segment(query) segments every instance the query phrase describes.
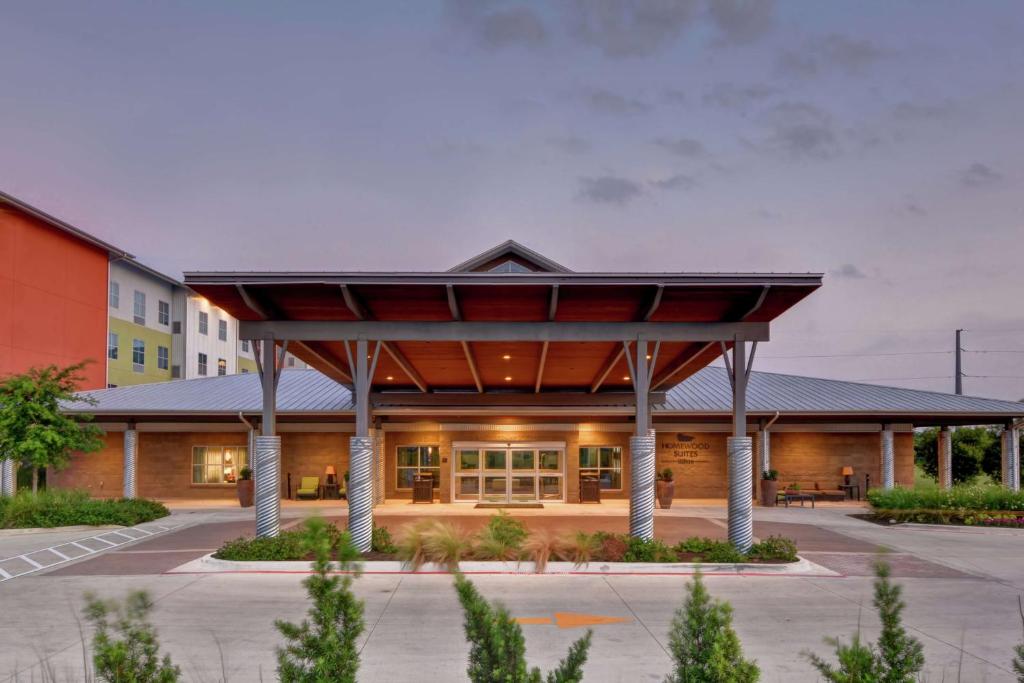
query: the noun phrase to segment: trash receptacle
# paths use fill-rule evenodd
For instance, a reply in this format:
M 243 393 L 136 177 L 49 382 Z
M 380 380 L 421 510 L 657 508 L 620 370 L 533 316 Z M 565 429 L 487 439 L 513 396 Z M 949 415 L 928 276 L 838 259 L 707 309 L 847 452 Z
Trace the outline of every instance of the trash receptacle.
M 421 502 L 433 503 L 433 477 L 428 473 L 424 474 L 415 474 L 413 481 L 413 503 Z
M 580 503 L 592 502 L 601 503 L 601 497 L 600 480 L 598 476 L 592 475 L 581 475 L 580 480 Z

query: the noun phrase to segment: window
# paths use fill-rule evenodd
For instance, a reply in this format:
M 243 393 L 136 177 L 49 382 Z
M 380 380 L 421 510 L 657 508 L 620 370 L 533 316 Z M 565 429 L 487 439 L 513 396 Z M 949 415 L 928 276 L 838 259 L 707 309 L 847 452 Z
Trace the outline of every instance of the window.
M 198 328 L 199 334 L 208 335 L 208 312 L 200 311 L 198 315 Z
M 207 376 L 207 354 L 203 353 L 198 353 L 198 375 L 203 376 Z
M 227 341 L 227 332 L 228 328 L 227 321 L 223 319 L 218 319 L 218 336 L 219 340 L 223 341 Z
M 288 356 L 286 363 L 287 367 L 294 367 L 295 365 L 295 358 L 292 356 Z
M 132 346 L 132 353 L 133 371 L 139 373 L 144 372 L 145 358 L 145 344 L 143 340 L 133 339 Z
M 622 486 L 622 456 L 620 447 L 579 447 L 579 466 L 581 475 L 599 476 L 600 481 L 600 488 L 606 490 L 620 490 Z
M 218 376 L 222 376 L 226 375 L 227 365 L 226 360 L 220 357 L 217 362 L 217 372 Z
M 170 304 L 165 301 L 158 301 L 158 320 L 159 324 L 166 326 L 170 324 Z
M 250 349 L 249 348 L 249 341 L 247 340 L 242 340 L 241 343 L 241 348 L 244 353 L 248 353 Z
M 194 446 L 192 460 L 192 484 L 219 484 L 236 482 L 239 470 L 247 466 L 248 462 L 247 448 L 243 446 Z
M 242 368 L 241 370 L 241 374 L 249 374 L 249 370 L 246 368 Z
M 118 349 L 119 341 L 118 334 L 113 332 L 108 332 L 108 347 L 107 354 L 108 358 L 114 360 L 118 359 Z
M 169 348 L 162 346 L 158 346 L 157 351 L 157 367 L 161 370 L 167 370 L 169 367 Z
M 433 479 L 432 484 L 434 489 L 438 489 L 440 482 L 440 461 L 439 448 L 435 446 L 399 446 L 397 452 L 397 488 L 404 490 L 412 489 L 413 479 L 416 474 L 431 474 Z
M 146 294 L 135 289 L 134 295 L 133 319 L 136 324 L 145 324 L 146 318 Z
M 109 286 L 109 306 L 113 308 L 119 308 L 119 283 L 116 281 L 110 281 Z

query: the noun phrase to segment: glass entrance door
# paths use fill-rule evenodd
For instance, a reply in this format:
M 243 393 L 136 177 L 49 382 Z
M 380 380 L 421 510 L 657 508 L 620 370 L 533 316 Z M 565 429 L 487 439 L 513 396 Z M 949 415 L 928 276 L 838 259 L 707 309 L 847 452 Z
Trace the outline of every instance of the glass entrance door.
M 563 443 L 455 443 L 455 465 L 453 472 L 454 500 L 468 502 L 515 502 L 564 501 L 564 467 L 565 447 Z

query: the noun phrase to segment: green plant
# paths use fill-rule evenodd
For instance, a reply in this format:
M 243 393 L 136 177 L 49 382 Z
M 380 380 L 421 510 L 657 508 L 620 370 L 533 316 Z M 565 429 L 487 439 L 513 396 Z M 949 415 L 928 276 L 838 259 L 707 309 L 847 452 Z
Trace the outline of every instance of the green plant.
M 614 534 L 606 532 L 598 532 L 594 535 L 599 546 L 598 555 L 598 559 L 609 562 L 617 562 L 622 561 L 624 556 L 628 549 L 627 536 L 623 534 Z
M 906 510 L 925 510 L 932 511 L 943 510 L 960 513 L 964 511 L 1024 511 L 1024 491 L 1016 492 L 996 484 L 958 484 L 949 489 L 919 490 L 898 487 L 887 489 L 876 488 L 868 491 L 867 498 L 872 507 L 877 511 Z
M 754 545 L 747 552 L 747 557 L 767 561 L 778 560 L 788 562 L 794 562 L 798 559 L 797 554 L 797 546 L 792 540 L 784 537 L 774 535 Z
M 248 467 L 242 467 L 239 471 L 239 480 L 252 480 L 252 469 Z
M 77 387 L 84 379 L 81 372 L 87 363 L 83 362 L 63 368 L 52 365 L 41 368 L 31 368 L 25 374 L 12 375 L 0 382 L 0 454 L 32 467 L 32 492 L 36 493 L 38 486 L 38 469 L 48 467 L 62 469 L 67 465 L 73 452 L 89 453 L 103 447 L 102 430 L 91 422 L 92 416 L 85 414 L 71 416 L 64 412 L 68 405 L 94 402 L 75 394 Z
M 320 683 L 324 681 L 355 683 L 359 664 L 358 639 L 364 629 L 362 601 L 356 598 L 352 590 L 352 575 L 330 575 L 332 549 L 337 552 L 342 569 L 359 571 L 353 563 L 359 557 L 347 532 L 340 534 L 340 542 L 335 544 L 331 530 L 334 526 L 319 518 L 311 518 L 306 522 L 302 537 L 303 550 L 314 555 L 313 574 L 303 581 L 313 605 L 309 609 L 309 618 L 298 625 L 278 619 L 274 624 L 288 642 L 285 646 L 277 649 L 278 677 L 285 683 Z
M 676 545 L 674 550 L 678 553 L 692 553 L 697 555 L 696 560 L 711 563 L 738 563 L 746 561 L 746 556 L 740 552 L 728 541 L 722 541 L 706 538 L 693 537 L 685 540 Z
M 565 659 L 561 660 L 557 668 L 543 678 L 539 668 L 528 669 L 525 657 L 525 640 L 520 626 L 510 615 L 505 607 L 499 604 L 491 605 L 481 596 L 472 583 L 462 575 L 456 575 L 455 587 L 464 612 L 464 628 L 467 640 L 471 645 L 467 674 L 471 683 L 540 683 L 543 679 L 550 683 L 575 683 L 582 680 L 582 668 L 586 661 L 592 637 L 590 630 L 572 645 Z
M 797 482 L 793 482 L 786 487 L 786 490 L 796 491 L 800 491 L 801 487 L 799 483 Z
M 727 603 L 711 599 L 703 583 L 701 575 L 698 571 L 688 585 L 688 594 L 683 606 L 676 611 L 669 634 L 669 649 L 674 662 L 674 672 L 666 678 L 666 683 L 751 683 L 758 680 L 760 672 L 755 662 L 744 659 L 739 639 L 732 627 L 732 607 Z
M 509 561 L 518 558 L 522 552 L 524 542 L 528 535 L 525 525 L 508 515 L 504 510 L 498 514 L 490 517 L 486 526 L 477 536 L 475 554 L 478 559 L 491 560 Z
M 659 473 L 658 472 L 657 479 L 660 481 L 669 482 L 673 481 L 674 477 L 674 471 L 670 468 L 666 468 Z
M 562 547 L 565 559 L 571 562 L 577 567 L 588 564 L 600 549 L 600 543 L 597 537 L 582 531 L 566 533 L 561 539 Z
M 873 603 L 879 614 L 882 629 L 876 646 L 866 645 L 860 642 L 860 632 L 855 633 L 849 645 L 845 645 L 837 638 L 828 638 L 824 641 L 835 648 L 838 664 L 833 665 L 812 652 L 804 652 L 805 656 L 825 680 L 837 683 L 850 683 L 855 681 L 894 683 L 913 683 L 924 666 L 923 648 L 918 640 L 908 635 L 901 622 L 901 614 L 906 605 L 900 598 L 901 588 L 889 581 L 891 570 L 888 564 L 880 560 L 876 564 Z
M 371 551 L 388 554 L 395 554 L 397 551 L 397 547 L 389 530 L 385 527 L 378 527 L 374 526 L 372 534 L 371 547 Z
M 627 542 L 627 549 L 622 558 L 624 562 L 674 562 L 678 559 L 675 551 L 659 539 L 647 539 L 632 537 Z
M 74 490 L 47 489 L 34 494 L 28 491 L 22 491 L 12 498 L 0 499 L 0 528 L 49 528 L 73 525 L 115 525 L 130 526 L 154 520 L 169 515 L 169 511 L 163 504 L 147 499 L 92 499 L 86 491 Z
M 774 481 L 778 479 L 778 471 L 774 469 L 770 469 L 761 472 L 761 478 L 764 480 Z
M 565 555 L 565 549 L 561 537 L 557 536 L 546 530 L 539 530 L 530 535 L 523 547 L 524 552 L 535 564 L 535 572 L 543 573 L 548 562 L 552 559 L 559 559 Z
M 146 621 L 153 604 L 146 592 L 131 592 L 123 603 L 101 600 L 90 594 L 86 595 L 85 617 L 95 628 L 92 646 L 95 675 L 99 680 L 111 683 L 172 683 L 179 680 L 181 673 L 166 653 L 161 660 L 156 630 Z
M 300 528 L 282 532 L 276 537 L 249 538 L 241 537 L 224 543 L 214 554 L 214 558 L 232 561 L 296 561 L 308 559 L 312 553 L 306 538 L 311 523 L 318 524 L 323 521 L 311 517 Z M 329 555 L 344 562 L 349 553 L 349 538 L 333 524 L 324 522 L 324 531 L 329 541 Z

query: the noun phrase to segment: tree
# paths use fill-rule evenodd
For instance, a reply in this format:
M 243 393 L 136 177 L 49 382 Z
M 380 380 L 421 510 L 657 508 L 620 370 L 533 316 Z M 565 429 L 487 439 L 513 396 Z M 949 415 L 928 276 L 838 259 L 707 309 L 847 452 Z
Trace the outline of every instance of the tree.
M 676 610 L 669 634 L 669 649 L 674 662 L 674 672 L 665 679 L 667 683 L 753 683 L 759 679 L 760 672 L 755 662 L 744 659 L 739 639 L 732 627 L 732 608 L 728 603 L 712 600 L 703 583 L 701 575 L 699 571 L 688 585 L 688 594 L 683 606 Z
M 43 368 L 33 368 L 23 374 L 9 376 L 0 385 L 0 454 L 33 468 L 32 489 L 34 494 L 38 487 L 38 469 L 44 467 L 61 469 L 67 465 L 73 452 L 92 452 L 102 447 L 102 429 L 91 423 L 92 415 L 67 416 L 61 409 L 72 403 L 93 403 L 90 399 L 75 395 L 77 387 L 83 379 L 80 371 L 86 366 L 84 362 L 63 368 L 51 365 Z
M 352 592 L 352 575 L 330 576 L 332 545 L 334 541 L 328 523 L 320 518 L 310 518 L 307 523 L 302 546 L 314 555 L 314 573 L 303 582 L 313 603 L 308 613 L 310 618 L 297 625 L 281 620 L 275 621 L 275 626 L 289 642 L 286 646 L 277 650 L 279 679 L 285 683 L 319 683 L 327 681 L 338 683 L 355 683 L 359 664 L 358 638 L 364 631 L 364 605 Z M 343 570 L 359 569 L 353 562 L 360 556 L 351 542 L 348 532 L 343 532 L 337 542 L 336 551 Z
M 577 683 L 582 680 L 582 668 L 586 661 L 593 632 L 589 630 L 584 637 L 574 642 L 565 658 L 543 679 L 539 668 L 528 669 L 525 657 L 525 640 L 520 626 L 502 605 L 491 605 L 481 596 L 472 583 L 459 573 L 455 581 L 456 590 L 465 615 L 464 626 L 466 637 L 471 644 L 467 674 L 472 683 L 539 683 L 544 680 L 548 683 Z
M 836 683 L 913 683 L 924 666 L 923 646 L 917 639 L 907 634 L 906 629 L 902 626 L 901 615 L 906 606 L 901 597 L 901 587 L 890 582 L 891 568 L 886 562 L 878 561 L 875 568 L 874 597 L 873 604 L 878 611 L 882 629 L 877 644 L 873 646 L 861 644 L 859 632 L 855 633 L 849 646 L 843 645 L 838 638 L 828 638 L 824 641 L 833 646 L 839 663 L 835 666 L 813 653 L 805 652 L 804 656 L 812 663 L 824 680 Z
M 114 683 L 174 683 L 180 679 L 180 669 L 172 664 L 169 655 L 159 658 L 159 645 L 156 632 L 148 622 L 147 617 L 153 605 L 146 592 L 139 591 L 130 594 L 124 603 L 100 600 L 91 595 L 87 595 L 86 617 L 96 628 L 93 640 L 93 663 L 98 680 Z
M 979 474 L 984 473 L 999 479 L 1001 475 L 1001 446 L 999 430 L 988 427 L 959 427 L 952 433 L 952 471 L 954 483 L 968 482 Z M 914 442 L 915 460 L 930 476 L 938 477 L 938 458 L 937 443 L 938 427 L 916 432 Z

